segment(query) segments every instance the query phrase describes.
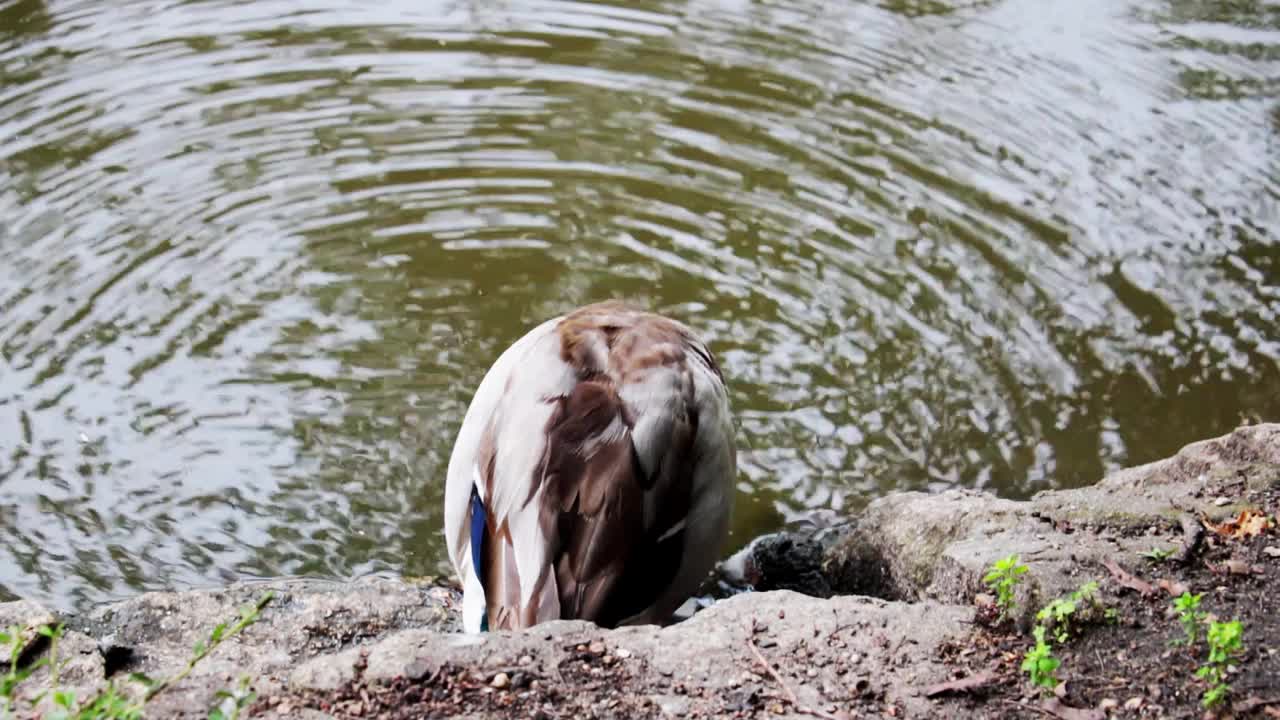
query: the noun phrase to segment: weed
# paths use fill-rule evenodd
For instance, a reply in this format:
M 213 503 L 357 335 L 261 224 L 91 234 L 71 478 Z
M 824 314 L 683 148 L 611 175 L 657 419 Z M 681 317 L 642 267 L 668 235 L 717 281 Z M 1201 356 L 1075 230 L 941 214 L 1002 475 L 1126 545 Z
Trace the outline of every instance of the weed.
M 1207 615 L 1199 610 L 1202 594 L 1193 594 L 1185 591 L 1182 595 L 1174 599 L 1173 604 L 1178 614 L 1178 619 L 1184 631 L 1184 638 L 1174 641 L 1175 644 L 1184 643 L 1190 646 L 1195 644 L 1199 635 L 1199 631 L 1205 620 Z
M 1209 656 L 1205 663 L 1197 670 L 1196 677 L 1206 680 L 1210 686 L 1203 695 L 1202 703 L 1207 709 L 1216 706 L 1224 701 L 1231 691 L 1231 687 L 1226 681 L 1227 667 L 1232 659 L 1243 650 L 1243 627 L 1240 621 L 1223 622 L 1212 621 L 1209 625 L 1207 633 L 1209 648 Z
M 1020 563 L 1018 554 L 1012 554 L 995 562 L 992 568 L 983 578 L 983 582 L 997 593 L 996 604 L 1000 608 L 1002 616 L 1007 616 L 1015 609 L 1014 591 L 1022 576 L 1029 571 L 1028 567 Z
M 240 676 L 239 682 L 234 690 L 221 690 L 216 694 L 219 704 L 208 712 L 208 720 L 238 720 L 241 714 L 256 698 L 256 694 L 251 689 L 251 679 L 248 675 Z
M 1140 556 L 1156 563 L 1162 563 L 1174 554 L 1174 550 L 1157 548 L 1153 547 L 1151 550 L 1140 553 Z
M 1072 618 L 1077 615 L 1091 615 L 1096 619 L 1096 610 L 1101 606 L 1096 597 L 1098 582 L 1090 581 L 1065 598 L 1056 599 L 1037 613 L 1036 619 L 1041 624 L 1053 629 L 1055 639 L 1059 642 L 1066 642 L 1070 637 Z
M 13 698 L 17 685 L 26 679 L 42 666 L 42 662 L 23 668 L 19 668 L 19 659 L 25 645 L 23 628 L 16 626 L 11 626 L 0 632 L 0 645 L 7 649 L 10 658 L 7 669 L 4 675 L 0 677 L 0 718 L 11 718 L 16 710 Z
M 10 653 L 9 669 L 0 679 L 0 720 L 12 718 L 17 710 L 15 698 L 17 685 L 45 666 L 50 667 L 49 690 L 31 699 L 32 709 L 47 696 L 51 699 L 53 707 L 49 720 L 139 720 L 147 703 L 188 676 L 198 663 L 224 642 L 258 620 L 261 612 L 274 596 L 269 590 L 252 604 L 241 609 L 239 619 L 232 623 L 221 623 L 213 629 L 207 641 L 197 641 L 187 665 L 175 675 L 156 681 L 140 673 L 132 673 L 128 680 L 141 684 L 145 689 L 140 699 L 135 699 L 121 691 L 114 681 L 109 682 L 96 694 L 83 703 L 78 703 L 73 692 L 59 687 L 58 679 L 61 666 L 57 655 L 58 643 L 64 632 L 63 625 L 25 629 L 12 627 L 0 633 L 0 647 L 7 647 Z M 209 720 L 236 720 L 255 697 L 250 688 L 251 678 L 244 676 L 235 689 L 217 693 L 218 705 L 209 711 Z M 25 643 L 23 638 L 33 632 L 46 637 L 50 644 L 48 656 L 23 668 L 19 668 L 19 658 Z
M 1021 669 L 1028 674 L 1033 685 L 1049 689 L 1057 687 L 1058 681 L 1054 674 L 1062 662 L 1052 654 L 1052 646 L 1045 640 L 1046 629 L 1038 625 L 1033 628 L 1033 635 L 1036 641 L 1036 645 L 1025 654 Z

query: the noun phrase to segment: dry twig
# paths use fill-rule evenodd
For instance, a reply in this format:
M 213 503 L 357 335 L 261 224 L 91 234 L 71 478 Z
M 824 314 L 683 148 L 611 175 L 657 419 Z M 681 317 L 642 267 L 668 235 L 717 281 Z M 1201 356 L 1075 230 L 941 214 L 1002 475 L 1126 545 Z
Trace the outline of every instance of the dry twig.
M 958 679 L 937 683 L 929 686 L 923 692 L 924 696 L 928 698 L 951 693 L 967 693 L 985 689 L 994 683 L 999 678 L 995 672 L 988 670 L 979 673 Z
M 787 699 L 797 713 L 809 715 L 827 720 L 840 720 L 838 717 L 827 712 L 800 704 L 795 693 L 784 679 L 767 660 L 760 651 L 755 642 L 755 630 L 754 626 L 749 626 L 747 636 L 748 646 L 757 662 L 761 664 L 765 670 L 781 688 L 785 694 Z
M 1149 583 L 1130 574 L 1112 560 L 1106 558 L 1102 563 L 1118 583 L 1124 587 L 1137 591 L 1144 596 L 1151 596 L 1155 591 L 1154 587 Z

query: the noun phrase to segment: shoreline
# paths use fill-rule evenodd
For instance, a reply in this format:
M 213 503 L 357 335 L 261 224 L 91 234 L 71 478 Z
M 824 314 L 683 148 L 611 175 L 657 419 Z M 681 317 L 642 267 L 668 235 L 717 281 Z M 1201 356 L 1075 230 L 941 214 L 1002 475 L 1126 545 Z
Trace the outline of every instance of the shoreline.
M 508 713 L 524 716 L 675 717 L 867 717 L 1007 717 L 1049 713 L 1024 686 L 1000 701 L 978 702 L 970 690 L 929 694 L 926 689 L 982 670 L 964 666 L 965 648 L 1020 647 L 1037 608 L 1093 579 L 1106 602 L 1141 620 L 1139 626 L 1089 630 L 1074 642 L 1087 645 L 1108 632 L 1155 632 L 1164 599 L 1136 591 L 1105 568 L 1111 562 L 1137 577 L 1155 570 L 1139 556 L 1154 547 L 1184 548 L 1191 519 L 1215 524 L 1257 506 L 1274 518 L 1280 483 L 1280 424 L 1260 424 L 1189 445 L 1170 458 L 1113 473 L 1089 488 L 1044 491 L 1022 502 L 969 490 L 893 493 L 873 502 L 818 541 L 807 535 L 778 534 L 788 547 L 804 546 L 807 565 L 790 574 L 753 557 L 751 577 L 762 587 L 797 587 L 795 576 L 821 579 L 834 597 L 814 597 L 786 589 L 735 594 L 677 624 L 603 630 L 579 621 L 558 621 L 522 632 L 467 636 L 457 633 L 457 597 L 446 587 L 373 577 L 350 582 L 293 579 L 244 582 L 217 589 L 147 593 L 67 618 L 61 683 L 87 698 L 110 677 L 122 681 L 132 671 L 163 677 L 183 667 L 194 643 L 266 588 L 277 594 L 255 623 L 217 648 L 183 681 L 148 705 L 147 717 L 205 717 L 218 692 L 247 672 L 258 697 L 248 717 L 383 717 L 392 707 L 421 703 L 420 716 L 459 717 Z M 1017 589 L 1013 623 L 984 627 L 985 574 L 995 561 L 1017 553 L 1029 570 Z M 1204 576 L 1198 562 L 1157 568 L 1178 582 L 1226 586 L 1243 597 L 1268 591 L 1280 559 L 1259 555 L 1257 578 Z M 1277 636 L 1267 628 L 1253 636 L 1242 679 L 1255 669 L 1267 683 L 1275 680 Z M 0 603 L 0 626 L 51 623 L 55 614 L 31 602 Z M 1071 711 L 1112 713 L 1100 698 L 1067 695 L 1054 701 Z M 1134 707 L 1136 712 L 1193 687 L 1184 683 Z M 48 682 L 42 670 L 18 689 L 19 698 Z M 1089 676 L 1066 680 L 1071 688 L 1091 688 Z M 24 663 L 40 656 L 35 642 L 22 652 Z M 1243 552 L 1239 547 L 1212 543 L 1209 551 Z M 1279 544 L 1273 528 L 1257 542 Z M 1158 716 L 1181 716 L 1175 703 Z

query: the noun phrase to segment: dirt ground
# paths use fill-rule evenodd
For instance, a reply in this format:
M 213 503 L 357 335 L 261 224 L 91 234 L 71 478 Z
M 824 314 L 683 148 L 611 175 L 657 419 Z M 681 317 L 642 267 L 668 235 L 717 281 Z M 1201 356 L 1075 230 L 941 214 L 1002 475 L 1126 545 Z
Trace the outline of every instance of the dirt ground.
M 1020 669 L 1024 652 L 1032 643 L 1028 634 L 998 622 L 978 625 L 967 647 L 944 647 L 948 662 L 956 667 L 956 677 L 990 676 L 994 680 L 960 700 L 969 707 L 982 706 L 991 718 L 1058 717 L 1067 719 L 1111 716 L 1141 718 L 1257 717 L 1280 718 L 1280 593 L 1280 534 L 1274 526 L 1280 499 L 1273 490 L 1249 497 L 1249 505 L 1270 520 L 1268 528 L 1257 514 L 1252 528 L 1234 523 L 1204 530 L 1197 543 L 1190 533 L 1186 537 L 1195 548 L 1181 563 L 1176 556 L 1160 561 L 1140 557 L 1116 558 L 1116 565 L 1129 576 L 1124 578 L 1101 566 L 1079 568 L 1081 583 L 1096 579 L 1101 587 L 1101 601 L 1114 612 L 1114 620 L 1103 619 L 1075 630 L 1069 640 L 1053 648 L 1062 664 L 1056 674 L 1062 682 L 1051 701 L 1030 690 Z M 1194 675 L 1209 653 L 1203 635 L 1193 647 L 1181 642 L 1185 635 L 1173 607 L 1173 597 L 1185 591 L 1202 595 L 1200 610 L 1221 621 L 1239 620 L 1243 625 L 1243 652 L 1232 662 L 1228 680 L 1232 688 L 1229 705 L 1208 713 L 1200 703 L 1207 684 Z M 979 609 L 978 620 L 991 616 Z
M 1000 619 L 987 598 L 976 598 L 969 632 L 939 646 L 937 659 L 951 669 L 951 682 L 920 683 L 918 694 L 932 699 L 933 717 L 1047 718 L 1280 718 L 1280 600 L 1280 530 L 1274 526 L 1280 493 L 1270 489 L 1243 498 L 1267 518 L 1242 526 L 1186 521 L 1165 530 L 1182 532 L 1182 545 L 1164 547 L 1173 554 L 1159 561 L 1138 556 L 1114 558 L 1113 567 L 1085 562 L 1075 568 L 1081 584 L 1097 581 L 1099 605 L 1091 619 L 1074 623 L 1067 641 L 1053 643 L 1060 683 L 1055 692 L 1031 687 L 1019 666 L 1032 642 L 1028 629 Z M 771 643 L 766 626 L 754 627 L 740 666 L 723 668 L 726 674 L 742 675 L 727 691 L 714 691 L 648 670 L 643 660 L 598 641 L 564 647 L 564 658 L 555 668 L 443 666 L 417 679 L 399 677 L 378 683 L 358 675 L 335 690 L 288 693 L 260 699 L 254 712 L 287 716 L 309 709 L 337 718 L 512 717 L 537 718 L 776 717 L 781 715 L 832 718 L 908 717 L 901 705 L 887 700 L 874 678 L 856 673 L 857 655 L 841 654 L 852 633 L 875 632 L 859 627 L 837 628 L 811 640 L 824 646 L 819 667 L 814 653 Z M 1184 634 L 1172 607 L 1172 598 L 1184 590 L 1203 595 L 1200 610 L 1221 621 L 1242 621 L 1244 651 L 1231 663 L 1229 702 L 1209 714 L 1200 703 L 1207 684 L 1194 675 L 1208 651 L 1203 637 L 1193 646 L 1175 644 Z M 804 705 L 797 699 L 796 688 L 821 683 L 823 704 Z M 878 647 L 891 658 L 908 638 L 876 637 Z

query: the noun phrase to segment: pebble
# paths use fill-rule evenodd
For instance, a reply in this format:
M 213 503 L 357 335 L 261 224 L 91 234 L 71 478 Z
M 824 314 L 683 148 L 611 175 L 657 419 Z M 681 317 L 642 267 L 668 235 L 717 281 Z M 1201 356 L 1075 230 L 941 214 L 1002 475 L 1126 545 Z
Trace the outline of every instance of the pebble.
M 1104 698 L 1099 704 L 1099 709 L 1105 712 L 1109 712 L 1118 708 L 1120 704 L 1119 701 L 1113 698 Z
M 614 655 L 621 659 L 627 659 L 632 657 L 632 652 L 624 648 L 619 648 L 614 651 Z
M 1270 557 L 1275 558 L 1280 557 L 1280 546 L 1268 546 L 1264 548 L 1263 552 Z
M 605 646 L 602 641 L 596 640 L 597 641 L 592 641 L 588 647 L 588 651 L 592 654 L 597 655 L 603 654 L 605 650 Z
M 812 678 L 816 677 L 818 674 L 818 669 L 811 667 L 806 670 L 807 677 Z
M 518 660 L 518 664 L 525 665 L 532 664 L 533 660 L 532 656 L 528 655 L 522 655 Z
M 504 672 L 498 672 L 493 678 L 490 684 L 494 689 L 503 689 L 509 686 L 510 682 L 509 676 Z
M 1219 507 L 1227 505 L 1231 502 L 1228 498 L 1220 496 L 1213 501 L 1214 505 Z
M 1127 710 L 1137 710 L 1141 709 L 1144 703 L 1144 698 L 1140 697 L 1133 697 L 1127 700 L 1124 704 L 1124 708 Z

